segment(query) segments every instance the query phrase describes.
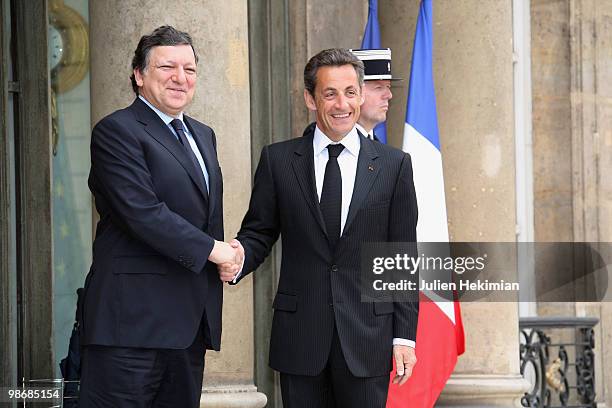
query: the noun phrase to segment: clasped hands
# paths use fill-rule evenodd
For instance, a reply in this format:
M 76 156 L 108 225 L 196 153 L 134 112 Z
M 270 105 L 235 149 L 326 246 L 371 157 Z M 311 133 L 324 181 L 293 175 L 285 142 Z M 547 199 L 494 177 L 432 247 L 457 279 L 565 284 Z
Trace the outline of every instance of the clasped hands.
M 231 282 L 240 271 L 242 267 L 244 259 L 244 249 L 238 240 L 234 239 L 228 243 L 220 241 L 216 241 L 208 259 L 212 262 L 217 264 L 218 269 L 221 280 L 225 282 Z

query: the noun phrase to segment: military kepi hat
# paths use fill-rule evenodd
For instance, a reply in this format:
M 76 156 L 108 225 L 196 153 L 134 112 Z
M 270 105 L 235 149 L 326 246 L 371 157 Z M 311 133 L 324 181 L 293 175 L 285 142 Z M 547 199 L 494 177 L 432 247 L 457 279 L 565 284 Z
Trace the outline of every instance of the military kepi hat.
M 363 62 L 364 66 L 364 81 L 373 80 L 402 80 L 402 78 L 396 78 L 392 76 L 391 67 L 391 51 L 388 47 L 381 49 L 352 49 L 350 50 L 357 58 Z

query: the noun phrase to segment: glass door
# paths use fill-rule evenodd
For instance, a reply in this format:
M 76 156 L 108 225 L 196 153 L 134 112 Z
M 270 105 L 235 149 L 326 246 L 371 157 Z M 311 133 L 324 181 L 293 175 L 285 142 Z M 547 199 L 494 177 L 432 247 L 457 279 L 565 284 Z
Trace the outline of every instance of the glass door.
M 92 219 L 92 202 L 87 182 L 90 165 L 89 145 L 91 125 L 90 120 L 90 83 L 89 79 L 88 0 L 48 0 L 48 52 L 51 105 L 52 192 L 53 286 L 53 343 L 56 378 L 60 378 L 59 363 L 66 355 L 74 320 L 76 305 L 76 289 L 83 286 L 86 273 L 91 263 Z

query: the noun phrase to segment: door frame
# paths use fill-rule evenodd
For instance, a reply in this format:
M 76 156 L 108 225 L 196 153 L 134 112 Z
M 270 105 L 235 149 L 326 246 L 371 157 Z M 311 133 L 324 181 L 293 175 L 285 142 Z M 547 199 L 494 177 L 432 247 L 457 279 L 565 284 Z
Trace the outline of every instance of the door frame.
M 11 278 L 16 280 L 16 334 L 5 330 L 0 333 L 3 342 L 17 336 L 17 361 L 2 363 L 2 372 L 13 371 L 16 363 L 18 381 L 22 377 L 29 379 L 52 378 L 54 361 L 52 344 L 53 306 L 53 280 L 51 164 L 49 75 L 47 57 L 47 0 L 11 1 L 2 0 L 2 16 L 10 12 L 11 22 L 8 34 L 3 28 L 0 50 L 2 55 L 2 94 L 0 110 L 6 114 L 8 92 L 12 92 L 14 99 L 14 159 L 11 163 L 8 147 L 8 129 L 5 119 L 0 123 L 1 129 L 0 157 L 3 164 L 0 168 L 0 204 L 1 250 L 0 274 L 2 322 L 4 329 L 10 327 L 11 309 Z M 10 202 L 10 173 L 14 172 L 15 202 Z M 12 206 L 16 214 L 15 226 L 11 226 L 9 215 Z M 13 78 L 10 83 L 7 76 L 9 60 L 12 65 Z M 15 259 L 16 271 L 11 271 L 9 261 Z M 10 239 L 14 242 L 16 250 L 11 250 Z

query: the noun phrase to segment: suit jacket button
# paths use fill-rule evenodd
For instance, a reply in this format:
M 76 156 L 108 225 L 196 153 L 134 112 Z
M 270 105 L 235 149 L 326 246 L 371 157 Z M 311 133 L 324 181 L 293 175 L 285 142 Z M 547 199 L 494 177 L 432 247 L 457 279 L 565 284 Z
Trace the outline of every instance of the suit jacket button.
M 337 272 L 338 270 L 338 266 L 336 265 L 332 265 L 331 270 L 333 272 Z

